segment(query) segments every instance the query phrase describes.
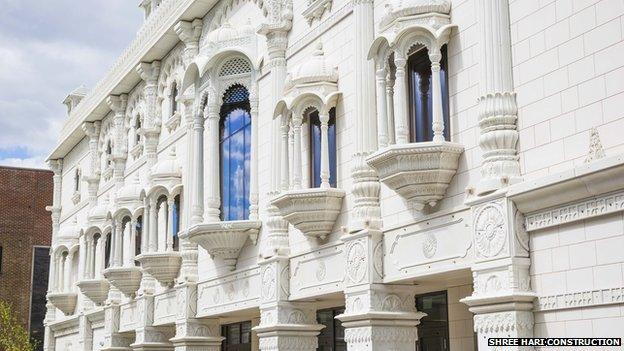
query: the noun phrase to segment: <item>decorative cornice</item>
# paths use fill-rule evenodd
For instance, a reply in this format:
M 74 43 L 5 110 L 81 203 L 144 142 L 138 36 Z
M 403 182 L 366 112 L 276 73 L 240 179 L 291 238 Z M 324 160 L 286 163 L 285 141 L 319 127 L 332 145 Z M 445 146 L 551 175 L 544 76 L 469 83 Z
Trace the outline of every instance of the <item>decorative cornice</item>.
M 581 291 L 562 294 L 542 296 L 538 298 L 538 302 L 535 309 L 537 311 L 546 311 L 598 306 L 613 304 L 624 304 L 624 286 L 618 287 Z
M 624 191 L 617 192 L 590 198 L 578 202 L 544 210 L 526 215 L 526 231 L 533 231 L 596 217 L 618 212 L 624 211 Z

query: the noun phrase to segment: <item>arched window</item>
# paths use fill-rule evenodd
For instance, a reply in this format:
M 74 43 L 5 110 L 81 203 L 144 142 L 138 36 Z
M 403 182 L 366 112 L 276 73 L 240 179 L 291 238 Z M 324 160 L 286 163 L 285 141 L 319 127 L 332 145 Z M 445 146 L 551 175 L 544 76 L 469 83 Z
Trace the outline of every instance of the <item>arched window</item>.
M 170 102 L 171 110 L 171 115 L 175 114 L 178 108 L 177 103 L 178 90 L 176 82 L 173 82 L 171 88 Z
M 110 233 L 106 235 L 105 242 L 105 268 L 109 268 L 111 265 L 111 258 L 112 254 L 111 249 L 112 251 L 111 240 L 111 233 Z
M 98 251 L 99 245 L 101 245 L 100 234 L 96 233 L 93 237 L 92 251 L 89 256 L 91 262 L 88 263 L 90 266 L 88 274 L 89 278 L 92 279 L 98 275 L 98 270 L 102 267 L 97 267 L 101 262 L 98 264 L 97 260 L 99 256 Z
M 81 172 L 79 168 L 78 167 L 75 171 L 74 182 L 74 190 L 75 192 L 79 192 L 80 190 L 80 180 Z
M 407 68 L 409 95 L 410 131 L 412 142 L 424 142 L 433 140 L 433 101 L 431 75 L 431 63 L 428 49 L 423 47 L 410 54 L 407 61 Z M 441 49 L 442 57 L 440 63 L 440 80 L 442 96 L 443 115 L 444 125 L 449 127 L 449 106 L 447 51 L 445 44 Z M 446 127 L 444 131 L 445 140 L 450 140 L 450 128 Z
M 174 199 L 173 206 L 174 206 L 173 211 L 173 221 L 172 225 L 173 231 L 172 236 L 173 234 L 173 249 L 177 251 L 179 248 L 179 240 L 178 233 L 180 229 L 180 195 L 176 195 Z
M 135 132 L 134 130 L 135 136 L 135 145 L 137 145 L 140 143 L 141 139 L 140 128 L 141 130 L 141 121 L 140 116 L 137 116 L 135 122 L 135 127 L 134 125 Z
M 234 85 L 228 89 L 224 95 L 220 115 L 220 141 L 221 219 L 225 221 L 234 220 L 245 220 L 249 218 L 250 158 L 251 154 L 251 122 L 249 94 L 246 88 L 240 85 Z
M 315 188 L 321 186 L 321 122 L 319 118 L 319 112 L 314 110 L 308 114 L 310 130 L 310 172 L 311 186 Z M 329 180 L 330 186 L 335 188 L 337 186 L 336 177 L 337 168 L 336 163 L 336 145 L 335 108 L 332 108 L 329 113 L 328 130 L 329 175 Z
M 106 165 L 109 166 L 112 164 L 112 142 L 109 140 L 108 140 L 106 148 Z
M 143 223 L 143 216 L 140 216 L 137 218 L 135 232 L 136 232 L 135 243 L 135 257 L 141 254 L 142 233 Z M 138 261 L 135 261 L 135 265 L 140 265 Z

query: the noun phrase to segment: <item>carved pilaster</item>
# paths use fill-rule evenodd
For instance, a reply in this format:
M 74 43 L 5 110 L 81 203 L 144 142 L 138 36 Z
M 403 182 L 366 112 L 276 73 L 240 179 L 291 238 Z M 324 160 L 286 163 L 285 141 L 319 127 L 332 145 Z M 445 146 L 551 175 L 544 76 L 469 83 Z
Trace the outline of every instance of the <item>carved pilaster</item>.
M 481 40 L 481 77 L 480 81 L 481 93 L 479 100 L 479 113 L 478 117 L 481 134 L 479 142 L 483 155 L 481 171 L 482 178 L 477 189 L 478 194 L 484 194 L 521 181 L 519 158 L 516 148 L 519 135 L 516 127 L 517 119 L 517 108 L 516 95 L 513 89 L 509 8 L 508 0 L 478 0 L 478 21 L 480 28 Z
M 474 320 L 475 330 L 478 334 L 479 350 L 489 350 L 486 340 L 490 337 L 533 337 L 533 302 L 536 296 L 531 288 L 529 270 L 530 263 L 529 252 L 529 237 L 525 229 L 524 218 L 504 193 L 491 195 L 486 199 L 471 202 L 473 214 L 473 246 L 475 250 L 475 262 L 472 268 L 473 276 L 473 294 L 462 300 L 475 315 Z M 519 347 L 509 350 L 528 350 Z
M 190 284 L 183 284 L 176 287 L 178 312 L 175 324 L 176 328 L 175 336 L 171 340 L 175 351 L 219 351 L 221 347 L 221 343 L 223 339 L 220 335 L 220 329 L 218 319 L 196 319 L 197 305 L 197 285 L 192 283 Z
M 91 324 L 84 314 L 79 317 L 78 341 L 79 350 L 86 351 L 91 351 L 93 344 L 93 334 Z
M 180 21 L 173 27 L 176 33 L 182 42 L 184 42 L 185 46 L 183 53 L 183 61 L 185 66 L 188 66 L 193 60 L 198 53 L 199 49 L 199 41 L 202 31 L 203 21 L 200 19 L 196 19 L 192 21 Z
M 144 120 L 143 132 L 144 140 L 144 149 L 147 160 L 148 167 L 152 167 L 157 161 L 157 149 L 161 126 L 160 105 L 158 102 L 158 79 L 160 72 L 161 65 L 160 61 L 154 61 L 150 63 L 141 62 L 135 69 L 145 83 L 144 92 L 147 110 Z
M 45 209 L 51 212 L 52 226 L 52 243 L 54 244 L 60 225 L 61 205 L 62 177 L 63 163 L 63 159 L 55 159 L 48 162 L 50 168 L 53 172 L 53 201 L 52 206 L 45 207 L 47 208 Z
M 120 306 L 117 304 L 110 304 L 104 307 L 104 313 L 105 317 L 104 326 L 104 344 L 101 350 L 104 351 L 130 351 L 131 349 L 129 345 L 131 341 L 119 333 L 120 323 Z
M 260 263 L 260 271 L 261 285 L 260 300 L 261 320 L 258 326 L 254 327 L 259 339 L 259 350 L 264 351 L 291 350 L 301 350 L 314 351 L 317 347 L 317 336 L 323 326 L 316 323 L 316 312 L 312 305 L 304 303 L 292 303 L 288 301 L 290 273 L 289 268 L 289 258 L 281 256 L 275 256 Z
M 341 239 L 345 244 L 346 269 L 345 274 L 345 292 L 346 308 L 344 314 L 338 316 L 345 328 L 345 340 L 350 350 L 414 350 L 417 337 L 417 331 L 416 327 L 424 314 L 416 311 L 414 301 L 414 292 L 412 286 L 388 285 L 382 284 L 383 274 L 383 267 L 382 258 L 383 252 L 382 231 L 368 228 L 357 233 L 344 235 Z
M 82 126 L 82 128 L 89 140 L 89 151 L 90 159 L 89 174 L 82 177 L 85 182 L 87 182 L 87 187 L 89 206 L 92 207 L 96 205 L 97 201 L 97 191 L 99 186 L 100 176 L 100 164 L 98 154 L 98 143 L 101 127 L 101 121 L 96 121 L 94 122 L 85 122 Z
M 376 108 L 375 103 L 375 71 L 374 62 L 367 59 L 369 46 L 374 41 L 374 28 L 373 1 L 355 1 L 353 5 L 355 49 L 355 95 L 356 99 L 355 116 L 356 116 L 354 141 L 356 146 L 352 159 L 351 173 L 353 181 L 351 192 L 353 196 L 353 206 L 350 217 L 349 227 L 351 232 L 359 231 L 366 227 L 381 228 L 381 214 L 379 204 L 379 198 L 380 186 L 377 174 L 365 161 L 366 157 L 377 149 L 377 119 L 375 115 Z
M 125 114 L 128 98 L 126 93 L 121 95 L 110 95 L 107 99 L 107 103 L 114 114 L 113 121 L 114 134 L 113 151 L 112 160 L 113 158 L 113 178 L 117 187 L 121 187 L 123 184 L 124 173 L 127 156 L 127 147 L 125 125 Z

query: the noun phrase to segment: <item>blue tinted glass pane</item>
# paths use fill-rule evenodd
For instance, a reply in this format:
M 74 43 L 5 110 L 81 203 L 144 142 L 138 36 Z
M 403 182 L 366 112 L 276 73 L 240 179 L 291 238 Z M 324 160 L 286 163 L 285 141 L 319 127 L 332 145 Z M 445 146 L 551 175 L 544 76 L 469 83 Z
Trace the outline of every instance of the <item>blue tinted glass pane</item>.
M 179 205 L 178 201 L 174 201 L 173 206 L 173 236 L 177 236 L 179 231 Z
M 245 110 L 238 108 L 229 112 L 222 124 L 223 125 L 221 147 L 221 182 L 222 216 L 222 220 L 241 220 L 249 218 L 249 196 L 250 168 L 251 134 L 251 119 L 249 113 Z
M 221 213 L 222 219 L 226 220 L 230 217 L 229 213 L 230 201 L 228 187 L 229 189 L 230 169 L 230 160 L 229 139 L 226 139 L 221 142 L 221 162 L 220 166 L 221 172 L 221 200 L 222 204 Z
M 321 181 L 320 175 L 321 163 L 321 137 L 320 122 L 318 112 L 314 111 L 310 116 L 310 141 L 311 163 L 311 171 L 312 187 L 320 187 Z
M 336 142 L 336 135 L 335 114 L 333 109 L 331 113 L 330 111 L 330 116 L 328 132 L 329 159 L 330 177 L 330 183 L 331 187 L 337 187 L 337 175 Z
M 230 220 L 237 219 L 244 219 L 244 199 L 245 195 L 244 186 L 244 175 L 245 177 L 244 166 L 245 149 L 244 140 L 244 130 L 239 130 L 230 136 L 230 178 L 229 182 L 230 202 Z M 235 113 L 230 116 L 234 117 Z

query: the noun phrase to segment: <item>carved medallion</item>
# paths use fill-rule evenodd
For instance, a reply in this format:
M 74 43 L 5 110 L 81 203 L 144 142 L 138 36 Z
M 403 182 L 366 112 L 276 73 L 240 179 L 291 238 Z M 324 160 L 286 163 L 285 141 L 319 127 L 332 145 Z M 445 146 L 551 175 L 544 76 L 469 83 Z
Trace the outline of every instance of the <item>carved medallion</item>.
M 423 255 L 427 258 L 431 258 L 436 254 L 438 245 L 436 237 L 432 234 L 428 233 L 422 245 L 422 249 Z
M 319 282 L 323 281 L 325 279 L 326 275 L 326 266 L 324 262 L 323 261 L 319 261 L 316 271 L 316 277 Z
M 347 254 L 347 272 L 349 277 L 352 282 L 356 283 L 360 282 L 364 279 L 366 272 L 366 257 L 364 245 L 360 242 L 354 242 L 350 247 Z
M 262 297 L 266 300 L 274 298 L 275 296 L 276 281 L 274 268 L 271 266 L 267 266 L 263 273 L 262 278 Z
M 479 211 L 475 221 L 475 241 L 477 252 L 484 257 L 493 257 L 499 254 L 505 245 L 507 233 L 505 220 L 502 211 L 498 205 L 487 205 Z

